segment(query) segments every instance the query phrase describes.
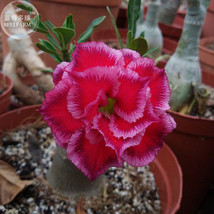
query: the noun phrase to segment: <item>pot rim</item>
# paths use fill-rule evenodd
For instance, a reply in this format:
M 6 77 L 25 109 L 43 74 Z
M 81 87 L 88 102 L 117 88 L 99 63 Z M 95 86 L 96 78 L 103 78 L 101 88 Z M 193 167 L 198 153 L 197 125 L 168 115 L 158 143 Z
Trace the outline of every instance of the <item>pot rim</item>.
M 61 4 L 71 4 L 87 6 L 104 7 L 106 7 L 108 5 L 110 7 L 118 7 L 121 3 L 122 0 L 107 0 L 103 1 L 97 0 L 89 0 L 91 1 L 85 0 L 45 0 L 45 2 L 49 2 Z M 40 1 L 44 2 L 44 0 L 38 0 L 36 1 Z
M 208 43 L 214 42 L 214 37 L 205 37 L 201 39 L 200 40 L 199 47 L 200 51 L 203 51 L 212 55 L 214 55 L 214 50 L 212 50 L 208 49 L 205 45 L 210 44 Z
M 9 95 L 9 97 L 12 92 L 13 84 L 13 83 L 12 79 L 7 75 L 6 75 L 1 72 L 0 73 L 0 79 L 3 79 L 5 76 L 6 79 L 7 87 L 0 96 L 0 99 L 3 99 Z

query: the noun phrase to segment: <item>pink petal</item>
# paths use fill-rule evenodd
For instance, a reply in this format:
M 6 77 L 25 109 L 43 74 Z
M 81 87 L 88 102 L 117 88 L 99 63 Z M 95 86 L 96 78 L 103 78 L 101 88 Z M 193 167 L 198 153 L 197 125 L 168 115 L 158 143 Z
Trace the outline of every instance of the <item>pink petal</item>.
M 141 58 L 140 54 L 138 52 L 128 49 L 122 49 L 120 50 L 123 55 L 125 63 L 124 67 L 126 68 L 128 64 L 132 62 L 132 61 L 136 59 Z
M 112 115 L 109 126 L 110 126 L 110 130 L 113 132 L 114 136 L 119 138 L 121 137 L 125 139 L 128 138 L 133 137 L 138 134 L 141 133 L 145 132 L 146 128 L 152 123 L 160 120 L 159 119 L 153 112 L 152 106 L 148 101 L 145 107 L 145 110 L 142 117 L 137 120 L 136 122 L 130 123 L 126 121 L 122 118 L 116 115 Z
M 67 147 L 67 143 L 69 142 L 72 135 L 76 130 L 82 127 L 83 123 L 80 121 L 72 117 L 67 108 L 67 96 L 69 91 L 72 86 L 72 84 L 70 80 L 66 79 L 64 79 L 57 84 L 54 89 L 53 88 L 50 92 L 46 93 L 46 98 L 43 102 L 40 112 L 44 117 L 44 120 L 47 122 L 51 129 L 53 134 L 57 140 L 58 144 L 62 147 L 65 148 Z
M 75 81 L 74 87 L 72 87 L 69 93 L 68 100 L 68 109 L 76 119 L 84 117 L 90 120 L 95 116 L 98 110 L 98 107 L 104 106 L 108 103 L 107 101 L 107 97 L 114 97 L 118 91 L 119 85 L 117 71 L 117 67 L 113 67 L 109 68 L 105 67 L 97 67 L 86 70 L 85 72 L 71 74 Z
M 72 71 L 78 72 L 82 72 L 87 69 L 90 68 L 98 66 L 105 66 L 109 67 L 117 65 L 123 65 L 124 63 L 122 55 L 120 51 L 111 48 L 104 43 L 102 42 L 85 42 L 87 43 L 83 43 L 77 44 L 75 51 L 74 51 L 72 56 L 73 60 L 72 61 L 67 68 L 68 73 Z
M 68 157 L 76 167 L 80 169 L 91 181 L 95 180 L 98 176 L 104 173 L 110 167 L 120 167 L 122 164 L 121 160 L 118 161 L 115 151 L 108 147 L 106 147 L 104 141 L 99 143 L 93 144 L 90 143 L 85 136 L 83 131 L 77 131 L 72 137 L 69 144 L 68 143 L 67 151 L 67 155 Z
M 100 114 L 95 117 L 93 122 L 94 126 L 95 130 L 96 129 L 103 135 L 106 145 L 107 146 L 111 147 L 115 151 L 119 158 L 120 156 L 120 154 L 127 148 L 131 146 L 138 145 L 140 142 L 142 137 L 142 133 L 138 134 L 135 136 L 131 138 L 128 138 L 124 140 L 122 137 L 120 138 L 115 137 L 113 133 L 110 129 L 109 124 L 109 119 L 104 116 L 101 114 Z
M 145 58 L 135 60 L 129 64 L 127 68 L 133 70 L 143 77 L 150 77 L 151 79 L 149 85 L 151 96 L 151 101 L 155 109 L 154 109 L 157 114 L 161 114 L 162 112 L 167 110 L 170 108 L 168 102 L 169 104 L 170 96 L 170 90 L 167 76 L 164 70 L 158 68 L 154 66 L 154 60 Z
M 63 62 L 59 64 L 58 64 L 55 70 L 54 69 L 53 77 L 53 81 L 55 85 L 58 84 L 59 80 L 60 82 L 63 77 L 63 73 L 65 76 L 65 73 L 67 73 L 65 70 L 69 63 L 67 62 Z
M 175 128 L 175 123 L 173 119 L 169 114 L 163 113 L 160 118 L 160 122 L 153 123 L 147 128 L 145 133 L 139 145 L 127 148 L 121 155 L 121 158 L 129 164 L 133 166 L 143 166 L 148 164 L 153 161 L 158 151 L 162 146 L 163 142 L 163 138 Z
M 115 105 L 114 106 L 115 113 L 125 120 L 131 123 L 131 122 L 135 122 L 135 121 L 143 116 L 144 109 L 146 104 L 147 88 L 149 82 L 149 78 L 140 78 L 136 76 L 137 74 L 132 72 L 122 73 L 121 71 L 120 78 L 119 77 L 120 84 L 119 91 L 115 97 L 116 101 Z

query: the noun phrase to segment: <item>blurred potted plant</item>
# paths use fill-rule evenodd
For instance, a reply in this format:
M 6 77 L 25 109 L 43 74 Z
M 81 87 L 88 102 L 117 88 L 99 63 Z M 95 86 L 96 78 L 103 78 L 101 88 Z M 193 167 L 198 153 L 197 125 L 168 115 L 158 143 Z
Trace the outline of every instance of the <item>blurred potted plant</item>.
M 171 109 L 170 113 L 174 118 L 177 123 L 177 128 L 169 135 L 165 139 L 166 142 L 175 153 L 181 165 L 183 172 L 184 185 L 183 198 L 181 204 L 181 213 L 195 213 L 207 190 L 210 184 L 213 180 L 214 161 L 212 152 L 214 149 L 214 136 L 212 130 L 214 126 L 214 120 L 209 119 L 205 119 L 201 117 L 185 115 L 184 113 L 188 114 L 195 108 L 197 108 L 199 112 L 203 112 L 205 104 L 209 94 L 206 89 L 201 84 L 201 70 L 199 60 L 199 50 L 198 50 L 201 31 L 209 1 L 191 0 L 187 0 L 188 7 L 182 34 L 175 52 L 171 57 L 165 67 L 170 83 L 172 93 L 170 103 Z
M 99 26 L 100 29 L 112 28 L 111 21 L 106 10 L 106 6 L 110 7 L 115 18 L 116 18 L 118 13 L 119 7 L 121 0 L 106 0 L 104 1 L 92 0 L 89 1 L 85 0 L 32 0 L 30 2 L 33 4 L 44 19 L 45 20 L 50 20 L 56 26 L 61 26 L 64 20 L 64 17 L 68 16 L 71 13 L 73 16 L 74 22 L 76 25 L 75 31 L 76 29 L 75 39 L 77 39 L 87 28 L 94 19 L 104 15 L 108 15 L 107 16 L 102 26 Z M 48 54 L 44 54 L 41 56 L 46 65 L 53 68 L 56 66 L 56 61 L 51 58 Z M 8 51 L 7 37 L 4 32 L 2 36 L 3 46 L 3 56 L 5 57 L 9 50 Z M 46 38 L 36 32 L 32 37 L 34 43 L 40 39 Z M 0 9 L 3 10 L 4 6 L 11 2 L 11 0 L 2 0 L 1 3 Z M 57 15 L 55 14 L 57 10 Z

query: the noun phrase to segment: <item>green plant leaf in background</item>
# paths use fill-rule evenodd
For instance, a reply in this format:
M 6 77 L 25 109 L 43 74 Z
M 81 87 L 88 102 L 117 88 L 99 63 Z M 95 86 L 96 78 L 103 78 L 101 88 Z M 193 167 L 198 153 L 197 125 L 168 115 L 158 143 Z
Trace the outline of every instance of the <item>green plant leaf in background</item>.
M 95 28 L 97 26 L 102 23 L 106 16 L 103 16 L 98 18 L 94 20 L 93 20 L 87 29 L 83 34 L 81 34 L 77 42 L 80 43 L 87 41 L 93 32 L 93 31 Z
M 119 43 L 121 50 L 123 48 L 123 44 L 118 28 L 116 22 L 112 13 L 111 12 L 109 7 L 108 6 L 106 7 L 108 12 L 110 15 L 113 26 Z
M 37 42 L 36 45 L 39 49 L 45 52 L 50 53 L 56 54 L 56 51 L 50 49 L 45 45 Z
M 130 29 L 127 34 L 127 48 L 130 48 L 132 40 L 132 32 Z
M 63 24 L 63 27 L 73 29 L 74 31 L 75 27 L 75 26 L 73 22 L 73 16 L 70 14 L 71 15 L 67 16 Z
M 55 31 L 57 34 L 59 38 L 60 43 L 63 49 L 66 49 L 69 42 L 71 41 L 75 34 L 74 30 L 69 28 L 61 27 L 57 27 L 59 28 L 54 28 L 53 31 Z
M 50 42 L 46 40 L 40 39 L 40 43 L 44 46 L 51 51 L 58 53 L 57 52 L 56 50 Z
M 148 50 L 148 46 L 147 42 L 144 38 L 140 37 L 137 38 L 133 40 L 132 41 L 130 47 L 130 49 L 137 51 L 141 56 L 145 54 Z
M 43 33 L 47 34 L 49 33 L 48 30 L 42 22 L 41 19 L 40 15 L 38 15 L 36 16 L 30 20 L 31 25 L 32 25 L 31 27 L 34 31 Z
M 24 3 L 20 4 L 18 4 L 15 6 L 30 13 L 31 12 L 33 12 L 33 8 L 29 5 Z
M 129 0 L 128 7 L 128 30 L 131 30 L 132 32 L 132 38 L 135 38 L 136 30 L 136 23 L 140 15 L 141 0 Z

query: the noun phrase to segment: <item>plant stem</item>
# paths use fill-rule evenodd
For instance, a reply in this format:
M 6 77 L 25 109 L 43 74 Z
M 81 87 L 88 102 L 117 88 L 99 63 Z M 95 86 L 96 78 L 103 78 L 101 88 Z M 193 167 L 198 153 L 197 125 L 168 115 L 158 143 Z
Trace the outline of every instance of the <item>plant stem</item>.
M 108 6 L 106 7 L 108 12 L 110 15 L 113 26 L 118 40 L 120 47 L 122 50 L 124 48 L 122 40 L 117 26 L 114 18 L 111 12 L 109 7 Z
M 47 179 L 50 184 L 57 192 L 60 195 L 68 197 L 79 196 L 91 196 L 97 194 L 101 189 L 103 185 L 104 181 L 104 176 L 101 176 L 92 183 L 79 169 L 77 169 L 75 165 L 67 158 L 66 154 L 66 150 L 61 148 L 62 147 L 57 147 L 55 156 L 54 156 L 52 165 L 47 174 Z
M 185 105 L 192 98 L 193 94 L 193 85 L 201 85 L 201 70 L 199 60 L 199 52 L 198 48 L 201 31 L 204 21 L 207 8 L 202 4 L 200 0 L 187 0 L 188 8 L 181 37 L 178 45 L 175 52 L 170 59 L 167 64 L 165 68 L 168 76 L 171 88 L 171 98 L 170 103 L 171 109 L 177 111 Z
M 139 37 L 143 31 L 144 33 L 145 31 L 145 38 L 147 41 L 149 49 L 153 48 L 157 48 L 157 50 L 153 52 L 152 52 L 151 56 L 154 58 L 156 58 L 161 55 L 162 45 L 163 47 L 163 41 L 162 34 L 159 28 L 158 23 L 157 16 L 160 5 L 160 0 L 153 0 L 149 3 L 148 7 L 147 16 L 146 14 L 146 19 L 143 24 L 138 24 L 137 27 L 136 37 Z
M 69 52 L 67 49 L 63 49 L 65 50 L 62 50 L 62 53 L 63 61 L 70 62 L 71 61 L 70 57 Z
M 176 15 L 176 13 L 180 5 L 181 1 L 182 0 L 162 0 L 162 2 L 158 16 L 158 18 L 159 22 L 170 25 L 172 24 Z

